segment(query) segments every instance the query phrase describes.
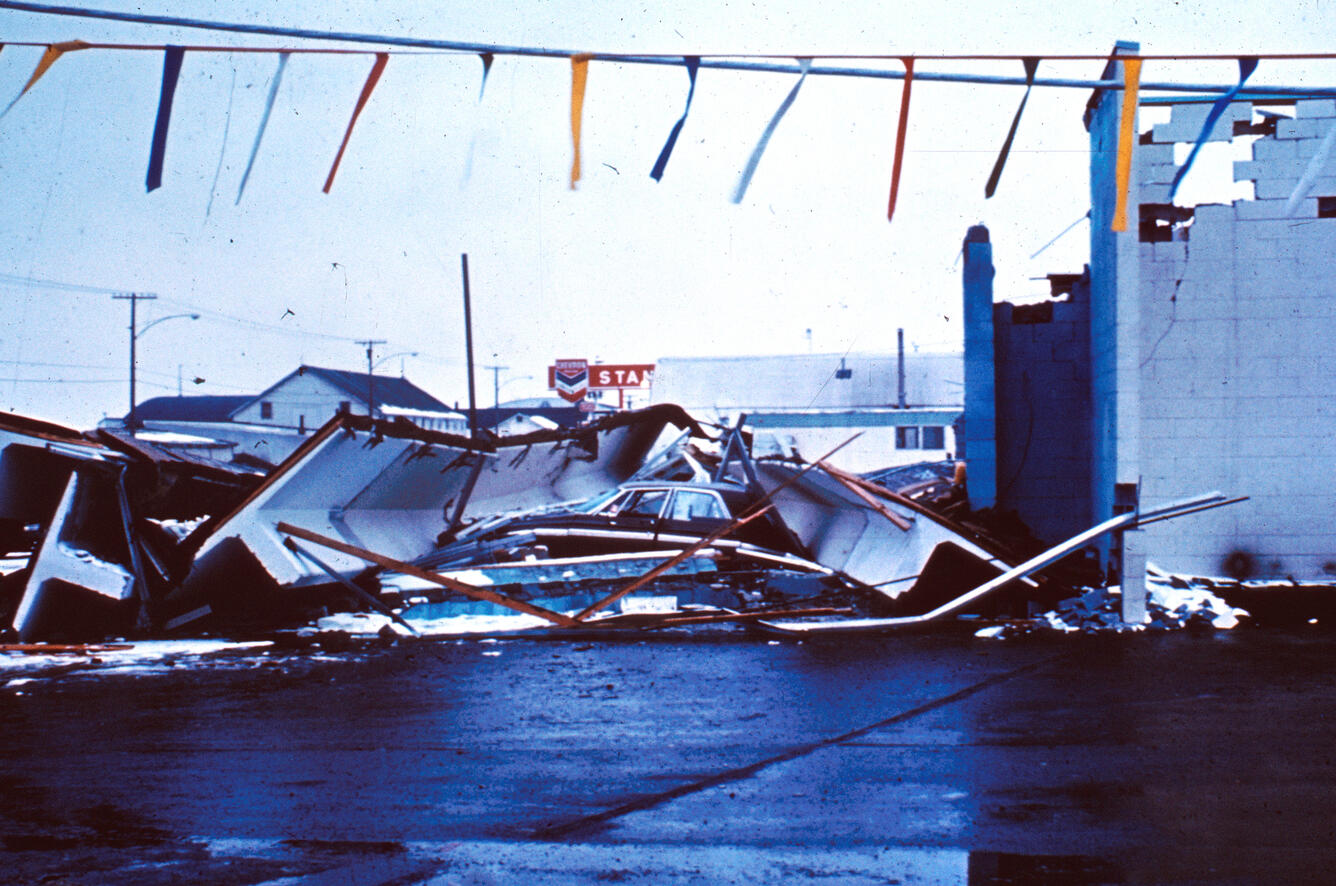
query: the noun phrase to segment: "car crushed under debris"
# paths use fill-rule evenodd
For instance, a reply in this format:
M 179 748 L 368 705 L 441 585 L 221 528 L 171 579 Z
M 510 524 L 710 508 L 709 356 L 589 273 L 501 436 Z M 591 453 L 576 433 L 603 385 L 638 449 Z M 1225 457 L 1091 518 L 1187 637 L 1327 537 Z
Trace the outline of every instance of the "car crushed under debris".
M 1067 596 L 1070 589 L 1036 574 L 1059 556 L 1026 560 L 920 501 L 838 469 L 823 456 L 810 462 L 796 456 L 751 458 L 749 437 L 738 426 L 710 434 L 679 407 L 660 405 L 604 417 L 574 429 L 545 430 L 517 437 L 463 436 L 422 429 L 407 421 L 338 414 L 265 476 L 205 465 L 181 465 L 125 435 L 93 443 L 75 433 L 27 426 L 16 418 L 1 426 L 0 469 L 39 446 L 73 448 L 83 460 L 42 462 L 42 500 L 15 481 L 0 486 L 0 508 L 36 527 L 27 565 L 4 581 L 11 629 L 23 642 L 96 640 L 111 636 L 253 635 L 316 624 L 329 629 L 332 613 L 366 612 L 397 633 L 617 631 L 742 622 L 778 632 L 811 633 L 898 629 L 970 615 L 1022 614 Z M 210 515 L 184 532 L 170 521 L 199 517 L 205 504 Z M 147 479 L 121 482 L 148 463 Z M 1101 532 L 1134 525 L 1134 515 Z

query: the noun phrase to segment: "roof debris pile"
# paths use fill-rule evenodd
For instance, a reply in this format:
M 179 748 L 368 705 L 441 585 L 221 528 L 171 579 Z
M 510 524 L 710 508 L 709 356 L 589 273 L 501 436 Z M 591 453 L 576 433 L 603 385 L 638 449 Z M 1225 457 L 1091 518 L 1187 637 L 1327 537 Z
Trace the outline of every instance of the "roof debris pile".
M 131 435 L 98 431 L 98 440 L 11 417 L 0 427 L 0 515 L 28 562 L 0 584 L 7 619 L 20 641 L 92 642 L 110 637 L 218 634 L 248 638 L 309 625 L 304 631 L 419 636 L 489 633 L 600 633 L 743 625 L 782 634 L 881 632 L 970 616 L 1016 616 L 1059 601 L 1070 587 L 1039 574 L 1100 534 L 1220 504 L 1220 495 L 1172 505 L 1144 515 L 1122 515 L 1048 551 L 1014 550 L 933 508 L 934 501 L 959 513 L 963 473 L 955 467 L 925 467 L 900 477 L 909 495 L 831 465 L 832 452 L 809 462 L 795 455 L 751 457 L 751 439 L 738 425 L 712 437 L 677 406 L 661 405 L 600 418 L 586 425 L 509 437 L 466 437 L 420 428 L 403 416 L 387 421 L 341 412 L 263 478 L 187 456 L 167 455 Z
M 22 641 L 45 640 L 85 641 L 136 632 L 147 635 L 160 627 L 159 607 L 167 591 L 179 581 L 191 561 L 187 548 L 161 522 L 189 520 L 240 501 L 263 478 L 252 470 L 167 451 L 126 434 L 104 430 L 85 434 L 67 428 L 14 415 L 0 414 L 0 539 L 13 569 L 0 580 L 0 621 Z

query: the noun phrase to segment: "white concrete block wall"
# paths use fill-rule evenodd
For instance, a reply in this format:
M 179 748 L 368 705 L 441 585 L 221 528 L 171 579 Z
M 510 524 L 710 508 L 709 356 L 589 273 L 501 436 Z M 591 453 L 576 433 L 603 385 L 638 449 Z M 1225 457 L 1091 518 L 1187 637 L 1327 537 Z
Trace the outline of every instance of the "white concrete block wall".
M 1250 552 L 1263 576 L 1330 580 L 1336 572 L 1336 370 L 1336 219 L 1317 218 L 1317 196 L 1336 196 L 1336 168 L 1327 169 L 1291 218 L 1283 208 L 1321 140 L 1336 124 L 1336 100 L 1299 101 L 1294 120 L 1278 122 L 1276 137 L 1261 137 L 1253 143 L 1253 160 L 1235 163 L 1235 179 L 1255 181 L 1257 199 L 1197 207 L 1187 243 L 1141 244 L 1139 348 L 1134 356 L 1140 370 L 1140 460 L 1143 508 L 1211 490 L 1252 497 L 1246 504 L 1146 527 L 1149 559 L 1170 570 L 1219 574 L 1224 558 L 1235 549 Z M 1137 161 L 1142 200 L 1163 177 L 1158 155 Z M 1189 121 L 1201 116 L 1200 110 L 1178 114 L 1153 136 L 1196 138 Z

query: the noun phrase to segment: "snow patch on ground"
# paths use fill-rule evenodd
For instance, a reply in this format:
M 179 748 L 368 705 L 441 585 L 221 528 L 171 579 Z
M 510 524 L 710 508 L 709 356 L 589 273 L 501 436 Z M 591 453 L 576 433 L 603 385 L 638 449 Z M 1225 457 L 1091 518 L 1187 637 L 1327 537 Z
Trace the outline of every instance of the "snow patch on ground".
M 503 633 L 528 630 L 552 625 L 549 621 L 540 617 L 519 613 L 512 615 L 464 615 L 430 619 L 416 619 L 412 622 L 416 635 L 402 624 L 381 613 L 339 613 L 319 619 L 313 628 L 305 629 L 299 633 L 309 635 L 321 632 L 340 632 L 359 637 L 382 636 L 387 630 L 404 637 L 418 636 L 423 637 L 460 636 Z
M 239 642 L 225 640 L 194 639 L 190 640 L 162 640 L 106 643 L 81 646 L 61 646 L 52 644 L 49 650 L 42 648 L 42 644 L 30 644 L 21 649 L 0 649 L 0 675 L 38 672 L 53 668 L 62 670 L 96 670 L 100 673 L 142 673 L 161 672 L 185 664 L 195 664 L 208 656 L 223 652 L 250 651 L 272 648 L 273 644 L 267 641 Z M 9 679 L 5 687 L 23 685 L 23 679 Z

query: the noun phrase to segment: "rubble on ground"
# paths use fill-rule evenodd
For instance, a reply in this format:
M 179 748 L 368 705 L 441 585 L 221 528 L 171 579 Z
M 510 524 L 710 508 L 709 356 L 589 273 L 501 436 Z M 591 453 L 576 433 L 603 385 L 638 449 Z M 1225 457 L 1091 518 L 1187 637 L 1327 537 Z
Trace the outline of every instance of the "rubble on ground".
M 1172 576 L 1152 567 L 1147 570 L 1146 623 L 1138 625 L 1125 624 L 1120 613 L 1121 590 L 1118 586 L 1090 589 L 1079 595 L 1062 601 L 1056 608 L 1029 619 L 1012 621 L 983 628 L 975 633 L 975 637 L 1007 639 L 1037 632 L 1082 633 L 1087 634 L 1175 630 L 1195 627 L 1228 630 L 1238 626 L 1249 614 L 1246 610 L 1233 606 L 1204 586 L 1194 584 L 1180 576 Z

